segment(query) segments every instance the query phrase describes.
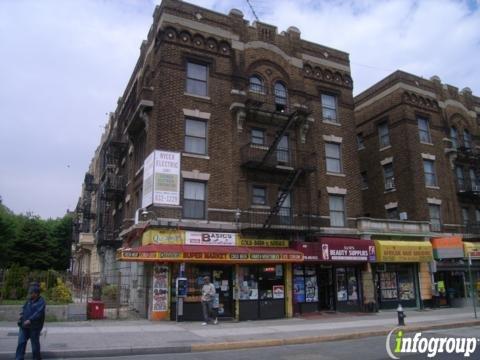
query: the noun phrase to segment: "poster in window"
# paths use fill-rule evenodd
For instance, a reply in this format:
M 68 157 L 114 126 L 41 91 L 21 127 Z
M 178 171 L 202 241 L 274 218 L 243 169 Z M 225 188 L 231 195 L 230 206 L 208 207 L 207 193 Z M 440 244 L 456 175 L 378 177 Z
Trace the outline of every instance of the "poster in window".
M 399 272 L 398 274 L 399 292 L 399 299 L 402 300 L 411 300 L 415 299 L 415 296 L 414 285 L 412 277 L 410 276 L 410 272 Z
M 284 297 L 284 286 L 282 285 L 274 285 L 273 288 L 273 298 L 276 299 L 283 299 Z
M 305 284 L 304 277 L 302 276 L 297 276 L 295 277 L 294 278 L 294 299 L 296 303 L 301 303 L 305 302 Z
M 155 265 L 153 273 L 153 285 L 152 289 L 153 293 L 152 302 L 152 311 L 157 312 L 163 312 L 168 311 L 168 266 Z
M 318 300 L 318 292 L 317 281 L 316 276 L 305 277 L 305 301 L 308 302 L 317 302 Z
M 348 282 L 348 299 L 351 300 L 355 301 L 358 300 L 358 296 L 357 283 L 356 277 L 353 275 L 354 276 L 350 276 Z

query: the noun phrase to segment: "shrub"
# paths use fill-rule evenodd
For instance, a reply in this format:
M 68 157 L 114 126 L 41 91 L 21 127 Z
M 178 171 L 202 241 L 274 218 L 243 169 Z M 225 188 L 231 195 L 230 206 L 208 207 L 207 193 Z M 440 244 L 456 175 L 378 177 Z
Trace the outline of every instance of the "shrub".
M 53 302 L 58 303 L 69 303 L 73 302 L 72 299 L 72 295 L 70 291 L 63 281 L 59 278 L 57 278 L 57 285 L 49 290 L 48 293 L 48 299 Z
M 6 275 L 5 282 L 2 290 L 3 298 L 12 300 L 25 299 L 27 295 L 28 290 L 26 282 L 28 274 L 28 268 L 24 267 L 14 264 L 11 268 L 7 270 Z
M 105 300 L 113 301 L 116 300 L 117 296 L 117 286 L 115 285 L 107 285 L 103 287 L 102 292 L 102 298 Z

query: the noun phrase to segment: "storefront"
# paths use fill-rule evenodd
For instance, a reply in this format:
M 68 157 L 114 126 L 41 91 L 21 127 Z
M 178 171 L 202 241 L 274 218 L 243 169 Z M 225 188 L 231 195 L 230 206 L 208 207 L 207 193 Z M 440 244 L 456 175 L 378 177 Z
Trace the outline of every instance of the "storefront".
M 362 272 L 367 267 L 367 263 L 375 260 L 375 247 L 373 241 L 350 238 L 328 238 L 324 237 L 315 242 L 303 242 L 295 244 L 295 249 L 304 253 L 304 264 L 293 264 L 293 287 L 294 313 L 306 313 L 325 310 L 346 311 L 359 311 L 362 307 Z
M 291 316 L 291 298 L 287 295 L 291 293 L 291 264 L 303 261 L 303 253 L 288 248 L 288 240 L 244 239 L 233 233 L 226 233 L 156 230 L 148 230 L 142 237 L 142 246 L 135 248 L 121 248 L 116 258 L 121 261 L 139 261 L 151 264 L 152 280 L 151 298 L 148 300 L 150 319 L 177 319 L 178 304 L 182 304 L 179 314 L 185 320 L 202 320 L 201 299 L 201 291 L 204 277 L 208 275 L 217 290 L 214 305 L 220 317 L 244 320 L 279 318 Z M 185 291 L 182 295 L 182 301 L 177 304 L 177 282 L 178 278 L 185 279 Z
M 465 281 L 465 286 L 466 296 L 470 299 L 472 298 L 470 297 L 471 289 L 470 284 L 472 284 L 478 303 L 480 299 L 480 242 L 464 242 L 465 263 L 465 267 L 468 272 L 467 262 L 470 254 L 471 260 L 470 271 L 472 276 L 471 280 L 469 274 L 466 274 Z
M 435 262 L 435 266 L 432 267 L 434 271 L 434 286 L 435 290 L 433 296 L 432 307 L 444 306 L 453 306 L 458 307 L 463 306 L 466 295 L 466 290 L 465 283 L 468 275 L 466 272 L 466 263 L 464 260 L 464 245 L 461 237 L 446 237 L 442 238 L 435 238 L 431 240 Z
M 377 262 L 374 267 L 375 277 L 375 281 L 377 292 L 377 300 L 380 309 L 391 309 L 395 308 L 400 304 L 405 307 L 421 307 L 424 300 L 431 300 L 431 276 L 428 269 L 428 263 L 433 260 L 431 242 L 421 241 L 404 241 L 382 240 L 375 240 Z M 425 291 L 425 296 L 421 297 L 421 291 Z

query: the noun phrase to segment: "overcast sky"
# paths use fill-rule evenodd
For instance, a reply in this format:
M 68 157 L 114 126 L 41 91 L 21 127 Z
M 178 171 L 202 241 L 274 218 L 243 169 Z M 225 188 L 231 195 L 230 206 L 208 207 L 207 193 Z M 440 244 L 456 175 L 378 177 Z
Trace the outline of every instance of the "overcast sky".
M 84 175 L 100 139 L 109 112 L 115 110 L 117 98 L 122 94 L 139 54 L 139 47 L 151 24 L 153 11 L 158 0 L 0 0 L 0 194 L 4 204 L 17 213 L 30 211 L 43 217 L 63 216 L 67 209 L 75 209 Z M 394 0 L 390 1 L 362 0 L 250 0 L 261 21 L 276 25 L 280 33 L 293 24 L 301 30 L 303 39 L 349 52 L 356 95 L 398 68 L 426 78 L 437 75 L 445 82 L 461 88 L 468 87 L 480 97 L 480 19 L 479 0 Z M 245 0 L 192 0 L 191 2 L 224 13 L 235 7 L 243 11 L 246 19 L 253 20 L 253 15 Z

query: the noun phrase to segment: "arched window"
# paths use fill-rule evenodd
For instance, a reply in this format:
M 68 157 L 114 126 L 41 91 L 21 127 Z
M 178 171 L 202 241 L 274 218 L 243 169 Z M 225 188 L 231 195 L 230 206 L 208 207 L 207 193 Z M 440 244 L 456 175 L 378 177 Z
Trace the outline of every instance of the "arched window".
M 455 127 L 451 127 L 450 130 L 450 140 L 452 141 L 452 145 L 454 149 L 457 149 L 458 147 L 458 133 L 456 128 Z
M 277 81 L 274 86 L 274 91 L 276 110 L 282 112 L 286 110 L 287 104 L 287 90 L 284 84 L 278 81 Z
M 463 144 L 465 148 L 470 149 L 472 145 L 471 135 L 468 130 L 464 129 L 463 136 Z
M 264 83 L 262 78 L 256 75 L 252 76 L 251 75 L 249 82 L 249 91 L 256 93 L 263 94 L 265 94 L 265 90 Z

